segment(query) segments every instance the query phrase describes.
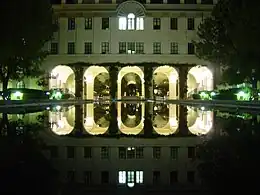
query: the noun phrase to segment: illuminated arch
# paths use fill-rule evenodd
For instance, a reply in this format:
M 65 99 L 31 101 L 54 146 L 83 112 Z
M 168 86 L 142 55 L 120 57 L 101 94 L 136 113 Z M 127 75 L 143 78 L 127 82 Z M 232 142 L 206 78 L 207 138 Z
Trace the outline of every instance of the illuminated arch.
M 68 110 L 69 111 L 53 112 L 49 111 L 49 121 L 51 125 L 51 130 L 54 134 L 59 135 L 66 135 L 70 134 L 73 130 L 75 125 L 75 107 L 73 107 Z
M 154 74 L 158 73 L 162 73 L 166 75 L 169 81 L 169 99 L 176 99 L 177 95 L 177 85 L 176 85 L 179 75 L 176 69 L 172 67 L 165 65 L 166 66 L 161 66 L 155 69 Z
M 121 118 L 121 107 L 122 103 L 120 102 L 118 102 L 118 126 L 121 133 L 128 135 L 136 135 L 142 132 L 142 131 L 144 127 L 144 119 L 145 105 L 143 103 L 139 106 L 141 106 L 141 118 L 140 122 L 136 127 L 130 128 L 124 125 Z
M 86 132 L 92 135 L 101 135 L 106 133 L 108 129 L 108 127 L 100 127 L 95 123 L 94 118 L 94 104 L 86 104 L 86 110 L 85 108 L 86 113 L 84 113 L 84 120 L 83 125 Z
M 63 65 L 59 65 L 52 69 L 51 73 L 51 77 L 49 81 L 50 85 L 50 88 L 66 88 L 70 91 L 74 93 L 75 93 L 75 76 L 74 72 L 69 66 Z
M 144 17 L 145 15 L 145 7 L 140 3 L 136 1 L 130 0 L 124 2 L 120 4 L 119 4 L 116 11 L 117 11 L 117 16 L 121 17 L 125 17 L 126 16 L 130 13 L 134 14 L 137 17 Z
M 213 90 L 213 74 L 209 68 L 205 66 L 195 66 L 197 67 L 193 67 L 189 70 L 188 81 L 188 93 L 191 93 L 203 90 Z
M 173 134 L 177 132 L 179 124 L 177 118 L 176 112 L 177 108 L 177 105 L 175 104 L 170 104 L 169 107 L 169 120 L 167 124 L 163 127 L 154 127 L 155 132 L 160 135 L 165 135 L 165 136 Z
M 188 112 L 188 128 L 191 133 L 195 135 L 203 135 L 209 133 L 213 126 L 213 112 L 211 111 L 204 111 L 200 110 L 196 112 L 195 110 L 190 109 Z
M 124 67 L 119 71 L 118 76 L 118 99 L 121 99 L 122 95 L 121 97 L 121 86 L 122 78 L 128 73 L 134 73 L 138 75 L 140 77 L 141 81 L 142 97 L 144 97 L 144 90 L 145 92 L 144 85 L 144 74 L 141 68 L 137 66 L 127 66 L 129 67 Z
M 91 66 L 85 71 L 84 76 L 84 83 L 86 84 L 85 88 L 86 92 L 85 92 L 87 100 L 88 99 L 93 99 L 94 97 L 94 81 L 96 76 L 102 73 L 108 73 L 108 71 L 105 67 L 99 66 Z

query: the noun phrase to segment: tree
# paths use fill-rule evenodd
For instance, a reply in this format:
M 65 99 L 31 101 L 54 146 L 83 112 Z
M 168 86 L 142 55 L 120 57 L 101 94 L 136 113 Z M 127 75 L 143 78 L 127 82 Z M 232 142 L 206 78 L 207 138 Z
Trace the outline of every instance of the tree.
M 238 0 L 219 0 L 215 6 L 210 16 L 204 20 L 199 26 L 197 34 L 199 39 L 193 42 L 195 43 L 197 56 L 202 59 L 209 61 L 214 64 L 224 67 L 224 73 L 223 78 L 228 82 L 242 82 L 246 79 L 250 81 L 252 76 L 252 70 L 256 71 L 256 76 L 260 71 L 260 50 L 259 46 L 260 40 L 260 27 L 258 24 L 260 16 L 260 2 L 256 1 Z
M 218 135 L 214 135 L 210 138 L 207 138 L 203 144 L 198 147 L 198 156 L 202 162 L 198 167 L 199 173 L 204 182 L 215 194 L 219 194 L 229 192 L 235 193 L 237 192 L 246 191 L 249 193 L 260 193 L 258 181 L 254 179 L 259 175 L 260 171 L 259 162 L 260 164 L 260 158 L 257 154 L 260 148 L 260 139 L 259 124 L 255 124 L 255 119 L 246 121 L 242 119 L 229 119 L 223 122 L 224 130 L 224 134 Z
M 5 19 L 5 28 L 1 31 L 0 42 L 1 42 L 0 47 L 1 52 L 0 55 L 0 81 L 2 82 L 3 90 L 7 89 L 9 80 L 18 80 L 30 76 L 34 77 L 38 76 L 42 73 L 40 65 L 48 53 L 43 50 L 44 45 L 52 38 L 53 33 L 56 29 L 56 25 L 53 25 L 53 14 L 51 4 L 45 0 L 22 0 L 24 1 L 16 0 L 1 1 L 1 8 L 0 17 Z

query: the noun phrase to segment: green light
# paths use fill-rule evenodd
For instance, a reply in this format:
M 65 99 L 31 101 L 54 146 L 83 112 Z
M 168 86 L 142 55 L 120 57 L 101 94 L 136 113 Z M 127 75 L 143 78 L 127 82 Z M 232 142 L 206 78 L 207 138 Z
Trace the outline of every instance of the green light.
M 235 95 L 237 96 L 237 100 L 249 100 L 250 98 L 250 94 L 248 93 L 243 92 L 245 91 L 240 91 Z
M 16 91 L 16 92 L 11 94 L 11 100 L 22 100 L 23 98 L 23 93 L 19 92 L 21 91 Z
M 215 96 L 217 94 L 215 92 L 211 92 L 211 96 Z

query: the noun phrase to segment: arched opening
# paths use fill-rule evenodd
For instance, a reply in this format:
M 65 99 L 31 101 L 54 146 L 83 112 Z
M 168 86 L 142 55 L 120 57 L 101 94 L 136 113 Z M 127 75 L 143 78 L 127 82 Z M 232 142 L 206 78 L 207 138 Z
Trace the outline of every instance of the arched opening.
M 74 72 L 69 66 L 63 65 L 59 65 L 55 67 L 51 72 L 49 83 L 50 90 L 51 89 L 61 89 L 67 92 L 67 93 L 71 93 L 75 94 L 75 76 Z
M 160 135 L 170 135 L 176 133 L 177 129 L 178 129 L 177 110 L 177 105 L 173 104 L 168 104 L 160 103 L 162 104 L 157 104 L 154 106 L 153 115 L 153 126 L 155 131 Z
M 109 119 L 110 115 L 109 110 L 109 104 L 85 104 L 84 107 L 84 120 L 83 125 L 84 127 L 87 132 L 88 133 L 92 135 L 101 135 L 106 133 L 108 129 L 109 125 Z
M 197 93 L 198 91 L 207 90 L 213 90 L 213 75 L 210 69 L 204 66 L 197 66 L 190 69 L 189 72 L 187 80 L 188 90 L 188 96 L 192 95 L 193 93 Z
M 49 121 L 51 128 L 51 130 L 54 134 L 59 135 L 66 135 L 70 134 L 73 130 L 75 125 L 75 107 L 70 107 L 64 108 L 60 106 L 56 106 L 54 109 L 49 112 Z
M 133 89 L 138 90 L 138 91 L 139 97 L 144 97 L 144 74 L 142 70 L 142 69 L 137 66 L 128 66 L 130 67 L 125 67 L 120 70 L 118 74 L 118 99 L 121 99 L 122 95 L 124 97 L 127 91 L 126 90 L 127 86 L 131 84 L 132 88 Z M 133 92 L 133 91 L 130 93 L 129 89 L 128 92 L 129 93 L 132 94 Z M 135 85 L 135 87 L 132 86 Z
M 176 99 L 178 96 L 178 81 L 177 83 L 178 77 L 178 72 L 173 67 L 167 66 L 161 66 L 157 68 L 156 68 L 154 72 L 153 78 L 154 84 L 154 92 L 155 96 L 160 97 L 166 97 L 170 99 Z
M 106 68 L 101 66 L 91 66 L 85 71 L 84 76 L 84 95 L 86 99 L 90 99 L 90 100 L 94 99 L 94 96 L 99 97 L 99 95 L 107 94 L 109 93 L 108 88 L 109 87 L 108 84 L 109 76 L 108 72 Z M 95 90 L 96 87 L 96 92 Z
M 207 111 L 196 109 L 197 110 L 189 108 L 188 111 L 188 117 L 187 115 L 188 121 L 188 128 L 191 133 L 195 135 L 204 135 L 208 133 L 212 129 L 213 125 L 213 116 L 214 116 L 212 111 Z
M 121 93 L 123 97 L 135 96 L 136 97 L 142 96 L 142 86 L 140 77 L 135 73 L 128 73 L 123 76 L 121 84 Z
M 140 133 L 143 129 L 144 125 L 144 104 L 136 103 L 124 103 L 118 102 L 118 126 L 120 130 L 123 134 L 132 135 L 136 135 Z

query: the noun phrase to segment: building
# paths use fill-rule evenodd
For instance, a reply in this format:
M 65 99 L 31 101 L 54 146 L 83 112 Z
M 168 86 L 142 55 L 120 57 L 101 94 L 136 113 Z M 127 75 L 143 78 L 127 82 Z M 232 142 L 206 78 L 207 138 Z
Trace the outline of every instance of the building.
M 151 97 L 155 95 L 167 96 L 171 99 L 188 96 L 197 90 L 212 89 L 215 84 L 213 79 L 216 75 L 215 68 L 210 64 L 197 58 L 194 54 L 195 50 L 192 40 L 196 39 L 196 30 L 201 21 L 210 14 L 212 8 L 217 0 L 142 0 L 138 1 L 92 0 L 62 0 L 61 4 L 54 4 L 53 7 L 59 30 L 55 32 L 53 40 L 45 46 L 51 53 L 44 62 L 43 67 L 48 72 L 49 88 L 65 88 L 74 93 L 77 97 L 92 98 L 101 94 L 95 87 L 95 82 L 105 86 L 111 80 L 108 90 L 117 89 L 109 95 L 120 98 L 124 96 L 136 95 L 143 97 Z M 37 88 L 35 80 L 26 79 L 18 83 L 13 82 L 12 86 Z M 166 90 L 162 90 L 163 86 L 168 86 Z

